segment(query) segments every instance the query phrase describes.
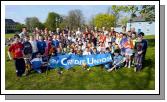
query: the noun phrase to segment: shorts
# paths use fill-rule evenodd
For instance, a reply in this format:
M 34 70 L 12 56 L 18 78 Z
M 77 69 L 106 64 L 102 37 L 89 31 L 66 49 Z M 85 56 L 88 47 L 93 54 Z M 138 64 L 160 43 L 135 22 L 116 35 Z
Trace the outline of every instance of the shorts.
M 132 56 L 134 52 L 134 50 L 132 49 L 126 49 L 125 52 L 126 57 L 128 54 L 128 56 Z

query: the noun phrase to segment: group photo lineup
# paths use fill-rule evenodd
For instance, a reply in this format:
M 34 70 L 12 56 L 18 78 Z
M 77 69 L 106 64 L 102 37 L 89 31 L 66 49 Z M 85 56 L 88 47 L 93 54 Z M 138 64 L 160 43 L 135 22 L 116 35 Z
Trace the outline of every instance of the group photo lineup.
M 5 8 L 5 79 L 5 90 L 154 90 L 155 88 L 155 28 L 155 5 L 7 5 Z

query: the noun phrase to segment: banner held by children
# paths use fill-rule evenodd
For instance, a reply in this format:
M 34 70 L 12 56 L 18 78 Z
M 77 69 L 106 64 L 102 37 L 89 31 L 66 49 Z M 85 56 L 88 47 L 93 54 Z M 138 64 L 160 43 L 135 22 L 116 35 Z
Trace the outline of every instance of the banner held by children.
M 55 56 L 51 57 L 49 61 L 49 67 L 52 68 L 62 67 L 68 69 L 74 66 L 78 65 L 82 65 L 83 63 L 87 63 L 85 64 L 91 67 L 92 66 L 103 64 L 110 62 L 112 62 L 112 57 L 110 53 L 105 53 L 105 54 L 89 55 L 76 55 L 72 54 L 68 55 L 70 54 Z

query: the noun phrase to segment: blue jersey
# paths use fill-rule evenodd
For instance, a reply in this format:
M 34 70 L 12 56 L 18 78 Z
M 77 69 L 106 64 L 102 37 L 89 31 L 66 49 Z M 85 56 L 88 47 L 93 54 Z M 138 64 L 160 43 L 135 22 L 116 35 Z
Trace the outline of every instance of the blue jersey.
M 30 61 L 32 65 L 32 69 L 37 69 L 41 67 L 42 65 L 42 58 L 35 58 Z
M 119 55 L 118 56 L 114 56 L 113 60 L 114 58 L 114 63 L 112 64 L 118 64 L 123 60 L 123 56 Z
M 58 47 L 59 45 L 59 41 L 57 40 L 52 40 L 52 45 L 55 45 L 53 46 Z
M 37 47 L 39 51 L 45 51 L 46 44 L 45 41 L 37 41 Z

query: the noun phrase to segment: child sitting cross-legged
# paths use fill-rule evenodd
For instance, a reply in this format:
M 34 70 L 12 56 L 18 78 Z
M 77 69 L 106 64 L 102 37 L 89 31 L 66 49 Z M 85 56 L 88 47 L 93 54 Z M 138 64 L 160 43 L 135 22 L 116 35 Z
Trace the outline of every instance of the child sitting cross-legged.
M 32 69 L 39 73 L 42 73 L 42 69 L 46 66 L 46 62 L 43 62 L 42 57 L 40 53 L 37 53 L 36 57 L 34 58 L 30 61 L 32 66 Z
M 121 50 L 117 49 L 114 51 L 113 64 L 112 68 L 111 68 L 106 71 L 110 72 L 114 70 L 115 69 L 117 69 L 123 66 L 124 61 L 125 63 L 125 59 L 121 54 L 120 56 L 120 51 Z

